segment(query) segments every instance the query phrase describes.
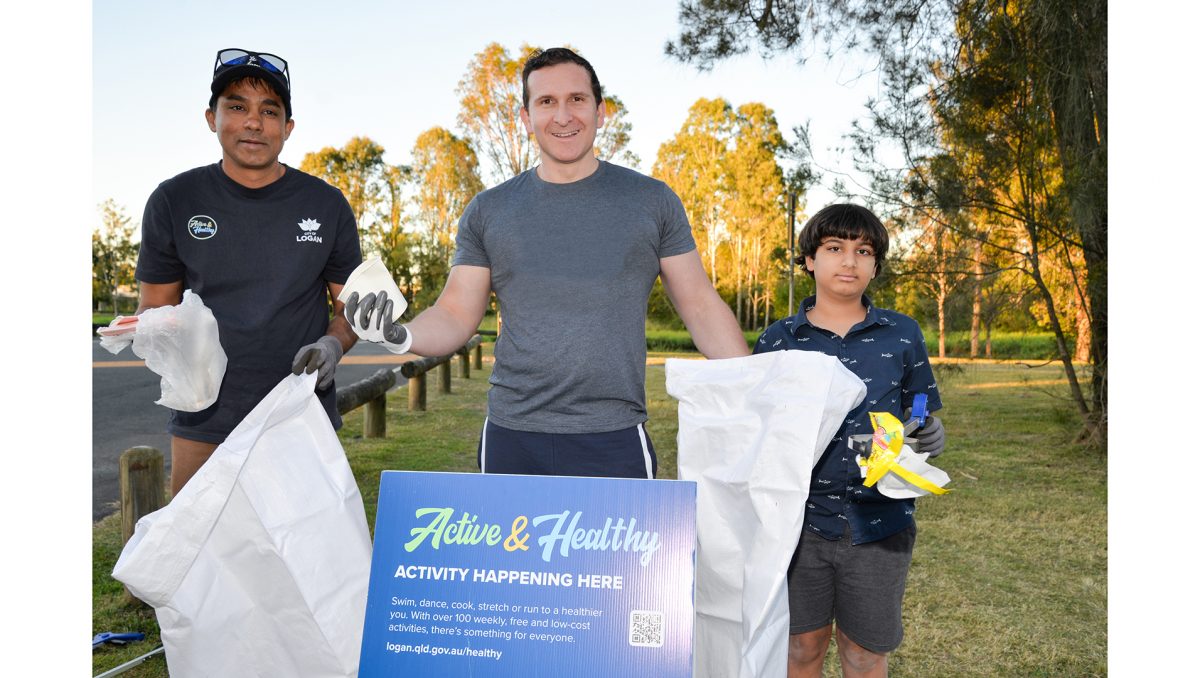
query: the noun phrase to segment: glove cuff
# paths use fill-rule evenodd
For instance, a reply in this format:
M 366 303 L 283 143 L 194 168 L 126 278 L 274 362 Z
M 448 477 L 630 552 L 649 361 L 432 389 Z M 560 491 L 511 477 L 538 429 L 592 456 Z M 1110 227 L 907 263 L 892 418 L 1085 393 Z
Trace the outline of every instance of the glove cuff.
M 391 352 L 395 354 L 403 354 L 408 352 L 413 342 L 413 336 L 411 331 L 407 325 L 403 325 L 407 336 L 405 340 L 400 344 L 392 343 L 385 338 L 381 342 L 384 347 Z

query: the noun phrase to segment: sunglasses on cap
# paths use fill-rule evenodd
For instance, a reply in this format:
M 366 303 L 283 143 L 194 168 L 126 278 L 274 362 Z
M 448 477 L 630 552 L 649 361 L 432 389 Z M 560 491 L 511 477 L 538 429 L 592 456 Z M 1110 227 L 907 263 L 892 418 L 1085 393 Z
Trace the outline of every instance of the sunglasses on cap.
M 286 84 L 290 84 L 287 62 L 282 58 L 274 54 L 254 52 L 240 49 L 222 49 L 217 53 L 216 62 L 214 66 L 214 75 L 223 68 L 245 65 L 257 66 L 281 76 Z

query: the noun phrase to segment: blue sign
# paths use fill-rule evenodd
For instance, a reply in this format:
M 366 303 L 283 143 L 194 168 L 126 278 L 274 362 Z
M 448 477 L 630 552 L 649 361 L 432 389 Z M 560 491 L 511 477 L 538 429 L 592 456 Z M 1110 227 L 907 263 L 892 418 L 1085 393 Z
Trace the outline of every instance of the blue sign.
M 692 482 L 621 479 L 387 471 L 381 479 L 359 676 L 505 676 L 604 677 L 632 675 L 691 678 L 692 658 L 696 484 Z

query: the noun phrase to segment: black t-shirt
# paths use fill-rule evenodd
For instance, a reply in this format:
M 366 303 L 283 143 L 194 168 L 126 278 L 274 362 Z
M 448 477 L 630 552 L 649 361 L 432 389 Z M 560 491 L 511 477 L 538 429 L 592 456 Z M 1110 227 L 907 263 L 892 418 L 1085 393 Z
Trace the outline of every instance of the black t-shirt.
M 362 258 L 353 214 L 340 191 L 317 178 L 289 167 L 280 179 L 260 189 L 249 189 L 227 177 L 219 163 L 187 171 L 159 185 L 147 202 L 142 224 L 142 240 L 135 277 L 142 282 L 165 284 L 182 280 L 214 313 L 228 364 L 217 403 L 200 413 L 173 412 L 169 432 L 182 437 L 208 442 L 220 442 L 289 371 L 298 348 L 323 336 L 328 326 L 327 283 L 343 284 Z M 341 423 L 335 404 L 335 388 L 317 392 L 335 427 Z

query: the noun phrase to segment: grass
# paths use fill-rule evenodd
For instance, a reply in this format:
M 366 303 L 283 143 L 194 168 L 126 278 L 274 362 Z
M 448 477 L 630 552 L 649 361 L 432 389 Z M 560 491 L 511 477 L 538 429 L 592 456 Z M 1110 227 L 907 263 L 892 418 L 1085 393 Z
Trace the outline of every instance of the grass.
M 983 676 L 1097 676 L 1106 674 L 1107 569 L 1106 461 L 1105 454 L 1071 444 L 1081 422 L 1067 396 L 1061 366 L 1026 367 L 1001 361 L 935 362 L 946 410 L 940 413 L 949 433 L 947 451 L 936 463 L 952 476 L 951 494 L 918 501 L 919 532 L 904 605 L 905 641 L 890 660 L 892 677 Z M 402 391 L 388 398 L 388 438 L 368 441 L 361 437 L 362 415 L 350 412 L 340 436 L 363 495 L 369 523 L 373 523 L 380 471 L 387 469 L 473 471 L 490 365 L 485 359 L 483 373 L 473 370 L 470 380 L 453 379 L 453 394 L 440 394 L 431 378 L 426 413 L 408 413 Z M 148 640 L 125 648 L 105 648 L 94 653 L 94 674 L 149 651 L 159 642 L 153 613 L 139 605 L 121 602 L 121 587 L 108 576 L 119 552 L 119 529 L 116 515 L 95 525 L 93 631 L 145 631 Z M 676 404 L 665 392 L 664 354 L 652 354 L 647 371 L 648 429 L 660 458 L 660 477 L 676 477 Z M 165 660 L 159 656 L 123 675 L 131 678 L 166 677 Z M 826 675 L 839 675 L 833 651 L 826 664 Z

